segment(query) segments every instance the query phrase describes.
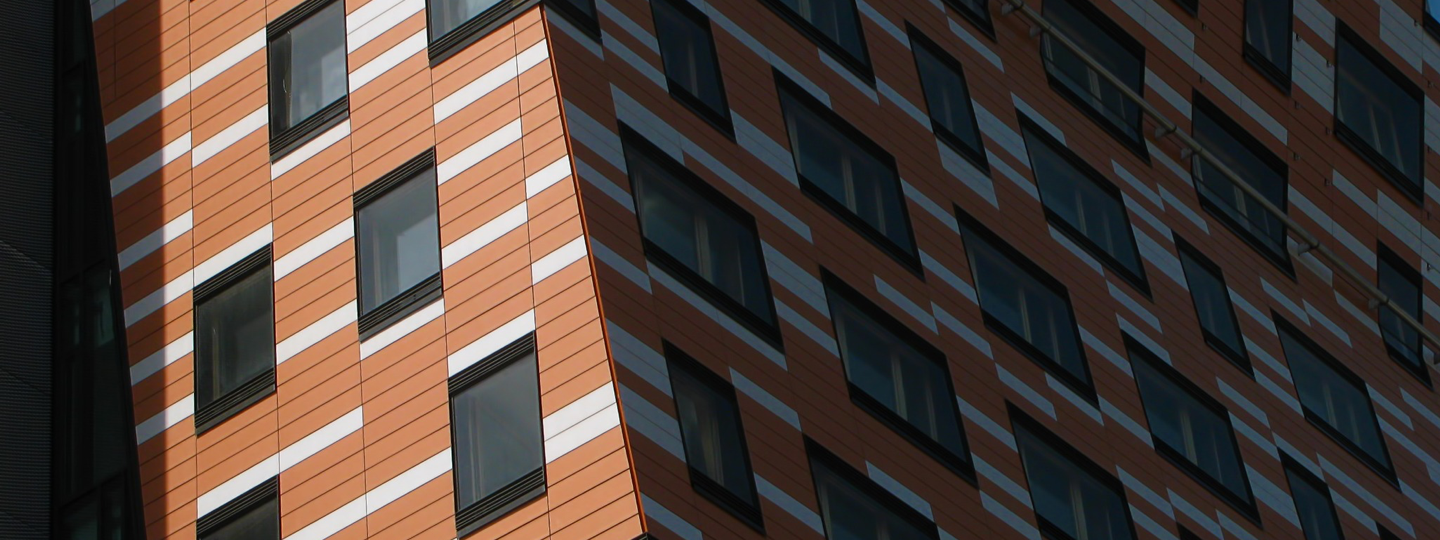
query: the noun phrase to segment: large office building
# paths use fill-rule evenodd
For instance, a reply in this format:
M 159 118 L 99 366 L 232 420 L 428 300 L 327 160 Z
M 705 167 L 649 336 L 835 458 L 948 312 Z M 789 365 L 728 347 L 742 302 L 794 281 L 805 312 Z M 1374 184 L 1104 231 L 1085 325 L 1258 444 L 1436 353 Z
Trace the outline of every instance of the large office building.
M 78 142 L 56 145 L 56 167 L 103 165 L 104 174 L 53 196 L 97 195 L 55 220 L 109 250 L 66 267 L 73 290 L 115 302 L 76 302 L 83 336 L 110 336 L 115 367 L 83 371 L 107 390 L 78 406 L 125 426 L 79 435 L 96 457 L 83 463 L 82 491 L 53 481 L 48 497 L 0 502 L 49 508 L 54 535 L 69 538 L 316 540 L 329 538 L 684 539 L 1414 540 L 1440 538 L 1440 400 L 1432 381 L 1440 318 L 1440 106 L 1440 27 L 1417 0 L 90 0 L 84 86 L 98 96 L 91 158 Z

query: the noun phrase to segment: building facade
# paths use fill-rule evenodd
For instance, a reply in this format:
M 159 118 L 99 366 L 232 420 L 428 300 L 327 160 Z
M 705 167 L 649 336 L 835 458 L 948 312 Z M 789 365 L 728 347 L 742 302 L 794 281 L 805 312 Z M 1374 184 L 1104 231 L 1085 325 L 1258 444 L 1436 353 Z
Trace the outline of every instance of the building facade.
M 1412 539 L 1440 537 L 1440 404 L 1431 383 L 1440 243 L 1430 212 L 1440 193 L 1426 177 L 1438 167 L 1440 30 L 1419 0 L 1004 0 L 94 0 L 91 9 L 138 471 L 138 536 L 149 538 L 689 538 Z

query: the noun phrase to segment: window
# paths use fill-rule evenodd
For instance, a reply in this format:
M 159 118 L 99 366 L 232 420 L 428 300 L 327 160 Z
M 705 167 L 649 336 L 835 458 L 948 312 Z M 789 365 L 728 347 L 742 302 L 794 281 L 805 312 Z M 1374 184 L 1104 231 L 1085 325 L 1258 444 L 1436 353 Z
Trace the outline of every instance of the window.
M 1381 244 L 1378 249 L 1377 272 L 1377 286 L 1399 309 L 1417 321 L 1422 321 L 1421 304 L 1422 278 L 1419 272 L 1407 264 L 1403 258 L 1385 246 Z M 1402 320 L 1391 307 L 1382 306 L 1377 311 L 1380 330 L 1389 356 L 1418 377 L 1428 385 L 1430 380 L 1428 370 L 1422 358 L 1421 339 L 1418 332 Z
M 515 8 L 531 4 L 525 0 L 427 0 L 428 27 L 430 44 L 429 53 L 432 65 L 482 37 L 497 25 L 506 21 Z
M 987 6 L 989 0 L 945 0 L 946 3 L 986 34 L 993 39 L 994 35 L 992 19 Z
M 667 342 L 664 346 L 681 434 L 692 485 L 700 493 L 750 526 L 763 531 L 763 522 L 734 388 L 722 378 Z
M 894 158 L 805 91 L 777 72 L 776 76 L 791 149 L 802 189 L 912 270 L 919 267 L 918 257 Z
M 1199 4 L 1199 0 L 1176 0 L 1174 2 L 1191 15 L 1194 15 L 1198 13 Z
M 1425 7 L 1425 12 L 1423 16 L 1425 29 L 1430 32 L 1431 36 L 1440 39 L 1440 0 L 1426 0 Z
M 647 257 L 675 275 L 754 331 L 778 345 L 780 340 L 767 272 L 754 219 L 737 205 L 627 127 L 622 126 L 622 140 Z
M 1258 520 L 1258 515 L 1243 462 L 1233 432 L 1228 412 L 1221 405 L 1126 335 L 1126 344 L 1156 450 L 1241 512 Z
M 339 123 L 348 113 L 348 75 L 346 46 L 345 15 L 343 3 L 335 0 L 308 0 L 267 26 L 269 64 L 271 159 L 277 159 L 329 127 Z
M 933 129 L 938 138 L 983 169 L 988 168 L 981 137 L 961 65 L 938 45 L 912 27 L 908 27 L 918 71 Z
M 1134 534 L 1123 489 L 1119 481 L 1105 473 L 1103 468 L 1088 459 L 1012 405 L 1010 411 L 1016 440 L 1039 528 L 1045 538 L 1068 540 L 1134 540 Z
M 595 0 L 547 0 L 545 5 L 553 7 L 559 12 L 573 22 L 580 24 L 580 29 L 589 33 L 598 40 L 600 36 Z
M 651 4 L 658 42 L 670 93 L 674 97 L 727 135 L 732 131 L 730 114 L 709 20 L 705 14 L 685 0 L 652 0 Z
M 957 212 L 960 218 L 963 241 L 986 326 L 1017 347 L 1068 385 L 1087 396 L 1094 396 L 1087 363 L 1081 347 L 1067 291 L 1059 282 L 1009 248 L 1008 244 L 962 212 Z
M 1245 29 L 1244 38 L 1243 57 L 1263 75 L 1288 92 L 1290 85 L 1290 74 L 1292 27 L 1292 11 L 1291 0 L 1246 0 L 1244 18 Z
M 1264 199 L 1284 212 L 1287 207 L 1287 165 L 1266 149 L 1265 145 L 1224 114 L 1204 96 L 1195 94 L 1192 123 L 1194 138 L 1228 168 L 1263 195 Z M 1280 219 L 1262 208 L 1256 199 L 1244 193 L 1212 164 L 1197 155 L 1192 158 L 1192 173 L 1197 193 L 1204 208 L 1263 255 L 1286 271 L 1290 271 L 1289 254 L 1286 247 L 1286 228 Z
M 1282 461 L 1305 540 L 1340 540 L 1344 539 L 1328 488 L 1320 479 L 1305 469 L 1288 456 L 1282 454 Z
M 229 502 L 201 517 L 196 524 L 198 540 L 280 540 L 280 523 L 278 499 L 278 478 L 273 478 L 236 497 Z
M 826 538 L 830 540 L 937 540 L 938 531 L 934 523 L 807 437 L 806 444 Z
M 872 79 L 870 63 L 858 12 L 854 0 L 764 0 L 764 2 L 819 45 L 828 53 L 836 58 L 864 79 Z
M 1227 359 L 1248 373 L 1251 369 L 1243 338 L 1220 267 L 1202 255 L 1192 246 L 1177 237 L 1175 239 L 1187 286 L 1190 292 L 1205 342 Z
M 1277 317 L 1276 326 L 1279 331 L 1283 350 L 1306 417 L 1361 460 L 1388 479 L 1394 476 L 1385 442 L 1382 437 L 1365 384 L 1357 375 L 1345 368 L 1287 321 Z
M 275 391 L 275 351 L 271 262 L 271 249 L 267 246 L 195 288 L 195 342 L 196 430 L 202 432 Z
M 355 196 L 360 317 L 359 328 L 363 340 L 438 298 L 441 292 L 439 231 L 434 151 L 427 151 L 363 188 Z
M 1082 61 L 1079 56 L 1047 34 L 1043 37 L 1042 54 L 1050 84 L 1119 138 L 1125 145 L 1143 156 L 1147 154 L 1142 131 L 1142 114 L 1138 105 L 1123 94 L 1120 89 Z M 1043 5 L 1043 15 L 1056 29 L 1137 94 L 1143 95 L 1144 48 L 1085 0 L 1046 0 Z
M 456 513 L 456 523 L 461 538 L 538 496 L 545 491 L 544 458 L 538 376 L 534 337 L 531 333 L 451 377 L 449 383 L 452 426 Z
M 1422 105 L 1422 91 L 1345 25 L 1338 26 L 1336 46 L 1336 95 L 1335 99 L 1336 135 L 1355 150 L 1400 190 L 1418 201 L 1423 196 Z
M 1149 296 L 1148 284 L 1120 190 L 1026 117 L 1021 116 L 1022 131 L 1047 219 L 1111 268 L 1121 277 Z
M 947 361 L 943 354 L 836 277 L 825 271 L 824 281 L 837 341 L 851 399 L 946 466 L 968 478 L 972 471 Z

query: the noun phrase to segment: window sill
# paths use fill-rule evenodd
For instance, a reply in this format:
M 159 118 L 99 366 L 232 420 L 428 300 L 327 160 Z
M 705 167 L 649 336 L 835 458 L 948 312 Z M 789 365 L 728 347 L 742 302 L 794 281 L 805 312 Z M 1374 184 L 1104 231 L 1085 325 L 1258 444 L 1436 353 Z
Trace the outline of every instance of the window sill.
M 876 401 L 851 382 L 847 381 L 848 392 L 852 403 L 870 415 L 946 468 L 973 486 L 978 487 L 972 463 L 963 457 L 955 454 L 923 434 L 918 434 L 918 430 Z M 955 412 L 957 422 L 962 422 L 961 433 L 964 438 L 963 423 L 959 410 Z
M 1395 349 L 1386 341 L 1385 346 L 1388 356 L 1399 366 L 1405 371 L 1413 376 L 1427 388 L 1433 390 L 1432 382 L 1427 365 L 1423 361 L 1417 366 L 1407 361 L 1402 352 Z M 1417 352 L 1416 355 L 1423 355 L 1423 352 Z M 1383 331 L 1382 332 L 1382 341 L 1384 340 Z
M 1044 208 L 1048 224 L 1054 227 L 1119 277 L 1133 287 L 1147 299 L 1153 301 L 1151 290 L 1148 285 L 1148 281 L 1143 272 L 1144 263 L 1138 248 L 1134 245 L 1133 228 L 1130 232 L 1132 249 L 1135 249 L 1137 262 L 1141 267 L 1139 274 L 1125 267 L 1114 257 L 1104 250 L 1098 247 L 1092 240 L 1076 230 L 1048 208 Z M 1129 226 L 1127 215 L 1126 221 Z
M 197 536 L 203 537 L 213 532 L 217 528 L 228 524 L 233 518 L 257 505 L 278 494 L 278 476 L 274 476 L 250 489 L 196 520 L 196 530 Z
M 1292 95 L 1292 82 L 1288 74 L 1276 66 L 1249 43 L 1244 43 L 1242 50 L 1242 57 L 1248 64 L 1286 96 Z
M 1336 115 L 1334 131 L 1337 138 L 1346 146 L 1356 153 L 1380 175 L 1384 178 L 1396 189 L 1417 205 L 1423 207 L 1424 203 L 1423 185 L 1414 184 L 1412 180 L 1406 177 L 1387 160 L 1379 155 L 1367 142 L 1340 121 Z M 1422 141 L 1421 156 L 1425 152 Z
M 718 131 L 727 139 L 734 142 L 735 138 L 732 119 L 728 107 L 722 112 L 716 111 L 686 90 L 672 79 L 666 76 L 668 91 L 672 98 L 688 109 Z
M 1140 119 L 1135 127 L 1137 137 L 1133 138 L 1124 132 L 1101 113 L 1058 80 L 1050 71 L 1050 62 L 1042 57 L 1042 61 L 1046 66 L 1046 78 L 1051 89 L 1059 94 L 1099 127 L 1124 147 L 1133 153 L 1147 165 L 1152 164 L 1144 136 L 1144 114 L 1140 113 Z
M 800 181 L 801 191 L 878 248 L 899 263 L 901 267 L 915 275 L 923 282 L 925 280 L 924 273 L 918 253 L 911 253 L 896 244 L 873 226 L 833 199 L 819 187 L 797 172 Z M 914 235 L 908 212 L 908 201 L 899 185 L 897 176 L 897 189 L 904 220 L 912 245 L 914 245 Z
M 270 146 L 271 162 L 276 162 L 321 134 L 349 118 L 349 101 L 347 95 L 340 98 L 303 121 L 280 133 L 271 132 Z
M 1372 471 L 1394 488 L 1399 489 L 1398 479 L 1392 467 L 1387 467 L 1383 465 L 1340 433 L 1329 424 L 1317 416 L 1302 404 L 1302 409 L 1305 419 Z M 1383 433 L 1378 433 L 1381 438 L 1382 451 L 1386 452 L 1388 459 L 1388 445 L 1384 444 Z M 1374 418 L 1372 409 L 1372 420 Z
M 458 538 L 463 538 L 475 532 L 524 505 L 540 497 L 547 491 L 544 466 L 512 482 L 494 493 L 457 512 L 455 518 Z
M 525 10 L 539 4 L 540 0 L 504 0 L 466 21 L 438 38 L 432 38 L 428 47 L 429 64 L 432 68 L 489 34 L 496 29 L 508 23 Z
M 932 131 L 941 142 L 945 144 L 973 166 L 986 175 L 991 173 L 990 165 L 983 149 L 975 149 L 966 144 L 949 130 L 941 126 L 931 119 Z
M 1250 378 L 1254 379 L 1254 370 L 1247 354 L 1233 350 L 1226 344 L 1209 331 L 1202 327 L 1201 332 L 1206 345 L 1219 354 L 1237 368 L 1241 370 Z
M 361 315 L 357 323 L 361 342 L 365 341 L 399 321 L 439 299 L 442 294 L 441 274 L 437 273 L 401 294 Z
M 1252 523 L 1258 528 L 1264 529 L 1253 494 L 1248 494 L 1251 499 L 1247 502 L 1241 497 L 1231 492 L 1207 473 L 1201 470 L 1195 465 L 1162 441 L 1155 437 L 1152 432 L 1152 441 L 1157 454 L 1169 462 Z M 1245 481 L 1248 490 L 1249 482 L 1247 472 Z M 1233 437 L 1233 426 L 1231 432 Z
M 1092 384 L 1069 372 L 1056 361 L 1045 354 L 1011 330 L 996 318 L 984 311 L 982 306 L 982 316 L 985 327 L 1015 348 L 1021 353 L 1075 392 L 1088 402 L 1098 406 L 1098 397 Z M 1082 344 L 1081 361 L 1087 371 L 1085 379 L 1089 379 L 1088 366 L 1088 360 L 1084 356 Z
M 1296 276 L 1291 258 L 1288 249 L 1282 255 L 1267 248 L 1265 244 L 1228 215 L 1220 208 L 1206 198 L 1197 187 L 1197 197 L 1200 202 L 1202 209 L 1232 232 L 1235 236 L 1248 245 L 1264 259 L 1274 265 L 1285 276 L 1294 281 Z
M 765 535 L 765 531 L 762 514 L 759 506 L 751 505 L 742 501 L 725 488 L 692 467 L 687 467 L 692 487 L 697 493 L 761 535 Z M 752 496 L 758 501 L 758 494 L 752 486 Z
M 199 407 L 194 414 L 195 430 L 197 436 L 222 423 L 250 406 L 275 393 L 276 387 L 274 367 L 259 374 L 246 383 L 208 404 Z
M 794 13 L 792 9 L 777 0 L 760 0 L 773 12 L 826 53 L 843 65 L 862 81 L 872 87 L 875 87 L 875 77 L 868 56 L 868 48 L 865 42 L 863 31 L 859 32 L 860 47 L 865 58 L 856 58 L 850 52 L 814 27 L 811 23 Z M 855 10 L 857 29 L 862 25 L 863 17 Z M 854 9 L 854 4 L 850 3 L 851 8 Z
M 657 245 L 647 239 L 643 239 L 643 247 L 647 261 L 656 265 L 728 316 L 783 354 L 784 350 L 783 342 L 778 323 L 778 315 L 773 311 L 774 299 L 769 292 L 767 282 L 767 298 L 772 309 L 770 316 L 776 321 L 773 325 L 766 322 L 690 269 L 667 254 Z

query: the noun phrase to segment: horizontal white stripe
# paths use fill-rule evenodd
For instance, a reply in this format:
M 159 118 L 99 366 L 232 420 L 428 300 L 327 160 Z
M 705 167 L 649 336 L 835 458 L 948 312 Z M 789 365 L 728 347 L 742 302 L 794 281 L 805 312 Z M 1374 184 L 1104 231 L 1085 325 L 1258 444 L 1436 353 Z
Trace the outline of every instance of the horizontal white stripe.
M 276 179 L 313 157 L 350 134 L 350 121 L 346 119 L 329 130 L 313 139 L 271 165 L 271 176 L 272 180 Z
M 587 253 L 585 239 L 581 236 L 534 262 L 531 267 L 533 284 L 537 284 L 575 262 L 584 258 Z
M 423 29 L 349 74 L 349 90 L 352 94 L 362 87 L 406 60 L 426 50 L 428 42 L 427 31 Z
M 545 455 L 547 464 L 558 459 L 620 425 L 618 409 L 618 404 L 612 404 L 593 415 L 583 420 L 573 427 L 545 441 Z
M 307 436 L 283 449 L 278 455 L 278 463 L 279 471 L 283 472 L 325 449 L 351 434 L 360 430 L 363 425 L 363 409 L 358 407 L 342 417 L 324 426 Z
M 360 7 L 353 12 L 346 16 L 345 24 L 347 34 L 352 33 L 402 2 L 404 0 L 371 0 Z
M 183 357 L 193 352 L 194 348 L 194 333 L 190 332 L 171 342 L 158 351 L 148 356 L 144 359 L 130 367 L 131 384 L 135 385 L 153 375 Z
M 259 229 L 243 238 L 195 267 L 194 278 L 196 283 L 202 283 L 219 274 L 250 255 L 270 244 L 273 240 L 272 225 L 268 223 Z
M 346 218 L 345 220 L 316 237 L 306 242 L 294 250 L 281 257 L 277 258 L 274 264 L 274 280 L 278 281 L 282 278 L 332 250 L 354 236 L 354 225 L 353 218 Z
M 367 514 L 366 510 L 365 497 L 361 496 L 331 513 L 285 538 L 285 540 L 323 540 L 343 530 L 364 518 Z
M 351 53 L 423 10 L 425 6 L 425 0 L 372 0 L 346 17 L 347 35 L 347 52 Z
M 259 109 L 242 118 L 234 124 L 226 128 L 204 142 L 196 145 L 192 153 L 192 167 L 196 167 L 228 148 L 240 140 L 261 129 L 268 125 L 268 106 L 262 105 Z
M 423 308 L 413 313 L 360 343 L 360 358 L 363 360 L 378 352 L 423 326 L 439 318 L 445 311 L 444 300 L 440 298 Z
M 118 195 L 127 189 L 138 183 L 191 150 L 191 132 L 186 133 L 115 177 L 110 181 L 112 197 Z
M 534 310 L 531 310 L 510 321 L 452 354 L 447 358 L 449 374 L 452 377 L 466 368 L 485 358 L 524 335 L 535 330 Z
M 193 289 L 193 275 L 191 271 L 187 271 L 183 274 L 125 309 L 124 316 L 127 328 L 147 316 Z
M 194 394 L 190 394 L 155 415 L 136 426 L 137 444 L 142 444 L 152 438 L 193 415 L 194 411 Z
M 517 119 L 439 164 L 437 168 L 437 183 L 442 184 L 464 172 L 504 148 L 520 140 L 522 134 L 521 120 Z
M 179 80 L 166 87 L 158 94 L 143 102 L 120 117 L 106 125 L 106 143 L 111 142 L 131 129 L 187 95 L 191 90 L 191 76 L 187 74 Z
M 442 249 L 442 266 L 446 268 L 476 252 L 505 235 L 525 224 L 528 220 L 527 204 L 523 202 L 448 245 Z
M 281 364 L 299 354 L 357 320 L 357 305 L 356 301 L 351 301 L 337 310 L 319 320 L 281 342 L 276 346 L 276 365 Z
M 191 78 L 192 89 L 197 89 L 209 81 L 256 53 L 265 50 L 267 42 L 266 37 L 266 30 L 262 28 L 213 59 L 192 71 Z
M 436 103 L 434 107 L 435 120 L 437 124 L 507 83 L 514 80 L 517 76 L 549 58 L 548 43 L 543 40 L 493 69 Z
M 119 269 L 123 271 L 131 265 L 189 231 L 193 228 L 193 211 L 186 211 L 185 213 L 167 223 L 158 230 L 146 236 L 120 252 L 118 256 Z
M 390 503 L 419 488 L 425 484 L 451 470 L 452 462 L 450 448 L 446 448 L 430 458 L 370 491 L 365 495 L 367 511 L 372 513 L 381 509 Z
M 273 455 L 261 462 L 200 496 L 197 500 L 197 518 L 203 517 L 228 502 L 268 480 L 277 476 L 280 472 L 278 457 Z
M 571 428 L 616 402 L 613 383 L 607 383 L 547 416 L 542 421 L 544 439 L 548 440 Z
M 571 170 L 569 162 L 569 155 L 560 157 L 561 158 L 525 179 L 527 200 L 571 175 Z

